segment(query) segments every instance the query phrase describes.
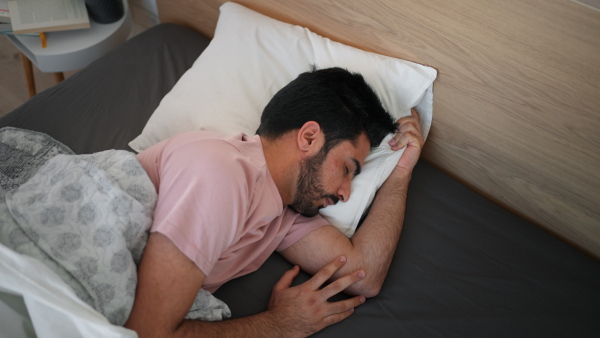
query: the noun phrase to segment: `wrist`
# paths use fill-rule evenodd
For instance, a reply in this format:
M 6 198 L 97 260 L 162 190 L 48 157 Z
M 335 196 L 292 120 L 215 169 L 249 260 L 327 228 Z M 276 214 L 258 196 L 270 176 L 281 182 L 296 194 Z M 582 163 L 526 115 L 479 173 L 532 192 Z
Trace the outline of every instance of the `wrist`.
M 410 181 L 412 174 L 412 168 L 410 169 L 404 167 L 398 166 L 396 166 L 391 173 L 389 177 L 394 179 L 398 179 L 404 181 Z
M 257 314 L 257 316 L 261 317 L 261 321 L 265 324 L 263 327 L 268 328 L 267 333 L 269 334 L 263 333 L 263 337 L 271 337 L 275 338 L 282 337 L 299 337 L 306 336 L 306 334 L 303 335 L 297 332 L 296 333 L 294 322 L 290 322 L 290 317 L 276 311 L 269 309 L 261 313 Z
M 268 327 L 269 337 L 284 337 L 285 328 L 286 322 L 285 324 L 285 319 L 280 318 L 273 310 L 269 309 L 265 311 L 257 315 L 257 316 L 261 317 L 261 321 L 265 323 L 265 327 Z
M 409 184 L 412 174 L 412 170 L 408 170 L 404 168 L 396 166 L 393 170 L 380 188 L 378 194 L 389 197 L 397 194 L 401 194 L 405 196 L 408 189 Z

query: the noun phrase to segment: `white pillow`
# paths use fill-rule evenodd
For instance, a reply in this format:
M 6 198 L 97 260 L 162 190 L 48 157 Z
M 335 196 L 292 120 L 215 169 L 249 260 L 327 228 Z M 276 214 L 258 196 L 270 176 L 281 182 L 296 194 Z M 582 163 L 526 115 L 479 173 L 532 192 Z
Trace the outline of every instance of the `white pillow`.
M 385 109 L 397 119 L 410 113 L 410 108 L 420 103 L 419 109 L 423 137 L 428 135 L 432 117 L 432 86 L 437 74 L 435 69 L 410 62 L 363 51 L 331 40 L 316 34 L 305 28 L 281 22 L 255 12 L 238 4 L 228 2 L 220 7 L 221 12 L 213 39 L 194 64 L 181 78 L 170 93 L 165 96 L 140 135 L 128 144 L 135 150 L 139 152 L 177 133 L 198 129 L 216 131 L 230 136 L 242 132 L 253 136 L 258 127 L 263 109 L 276 92 L 314 65 L 321 69 L 335 66 L 361 73 L 380 98 Z M 396 160 L 389 159 L 385 151 L 372 159 L 380 164 L 365 163 L 365 169 L 353 182 L 353 190 L 349 201 L 322 210 L 322 214 L 334 225 L 348 236 L 352 235 L 365 209 L 369 205 L 376 190 L 389 175 L 401 153 L 394 153 Z M 392 152 L 384 141 L 381 146 Z M 387 168 L 382 162 L 388 162 Z

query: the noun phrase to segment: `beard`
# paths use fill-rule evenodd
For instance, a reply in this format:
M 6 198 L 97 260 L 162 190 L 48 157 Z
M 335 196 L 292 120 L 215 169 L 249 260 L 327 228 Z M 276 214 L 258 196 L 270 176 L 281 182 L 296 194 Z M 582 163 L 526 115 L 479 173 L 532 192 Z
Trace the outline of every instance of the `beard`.
M 296 191 L 293 202 L 289 206 L 297 212 L 306 217 L 312 217 L 317 215 L 319 211 L 323 206 L 323 199 L 330 198 L 335 205 L 340 199 L 334 194 L 329 194 L 325 192 L 321 181 L 323 164 L 328 153 L 322 150 L 317 154 L 304 160 L 301 164 L 300 172 L 297 183 Z

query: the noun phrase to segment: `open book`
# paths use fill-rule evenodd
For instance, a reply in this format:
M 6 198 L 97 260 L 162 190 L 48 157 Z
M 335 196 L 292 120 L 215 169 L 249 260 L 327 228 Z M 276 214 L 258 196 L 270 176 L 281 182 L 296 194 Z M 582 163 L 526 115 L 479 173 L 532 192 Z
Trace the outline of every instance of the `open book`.
M 90 22 L 84 0 L 9 0 L 8 4 L 13 32 L 16 34 L 44 32 L 88 28 L 90 27 Z

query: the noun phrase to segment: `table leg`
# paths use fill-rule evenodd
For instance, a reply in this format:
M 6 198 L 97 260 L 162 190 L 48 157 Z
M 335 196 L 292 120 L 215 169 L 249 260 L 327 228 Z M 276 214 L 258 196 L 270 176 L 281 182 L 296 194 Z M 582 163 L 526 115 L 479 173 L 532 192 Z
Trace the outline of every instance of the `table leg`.
M 58 73 L 53 73 L 55 81 L 57 82 L 55 83 L 59 83 L 63 81 L 64 79 L 64 73 L 60 72 L 56 72 Z
M 36 94 L 35 81 L 33 73 L 32 62 L 22 53 L 20 53 L 21 57 L 22 64 L 23 66 L 27 84 L 29 94 L 30 98 Z

